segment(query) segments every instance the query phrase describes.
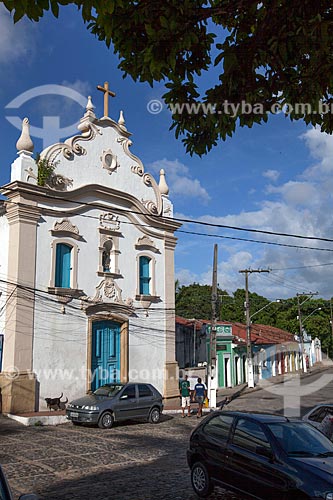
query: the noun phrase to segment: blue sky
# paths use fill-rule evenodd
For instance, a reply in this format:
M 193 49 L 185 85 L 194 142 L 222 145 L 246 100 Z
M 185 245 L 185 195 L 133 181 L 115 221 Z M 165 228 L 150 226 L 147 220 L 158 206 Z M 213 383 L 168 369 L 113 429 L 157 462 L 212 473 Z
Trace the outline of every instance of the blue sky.
M 36 25 L 24 19 L 14 26 L 6 9 L 0 6 L 0 62 L 2 81 L 0 92 L 0 186 L 10 180 L 10 166 L 16 157 L 15 145 L 20 133 L 9 121 L 7 117 L 29 117 L 31 126 L 42 127 L 45 116 L 59 116 L 61 128 L 70 126 L 78 122 L 84 112 L 81 105 L 65 97 L 51 95 L 35 97 L 15 109 L 6 107 L 11 101 L 24 92 L 43 85 L 61 85 L 75 90 L 85 96 L 91 95 L 97 116 L 103 116 L 103 96 L 95 87 L 109 80 L 110 88 L 118 94 L 110 103 L 110 116 L 118 121 L 120 109 L 124 111 L 127 129 L 132 132 L 132 152 L 141 158 L 146 170 L 158 175 L 160 168 L 165 169 L 176 216 L 182 219 L 259 230 L 326 238 L 332 238 L 333 138 L 299 122 L 292 123 L 282 115 L 271 116 L 268 124 L 247 129 L 239 129 L 233 138 L 221 143 L 203 158 L 188 156 L 180 140 L 175 139 L 173 131 L 169 131 L 171 116 L 165 108 L 158 114 L 149 113 L 147 107 L 152 98 L 160 100 L 164 92 L 162 83 L 151 88 L 148 84 L 135 83 L 128 76 L 125 80 L 117 67 L 117 57 L 88 31 L 75 7 L 62 8 L 58 21 L 48 14 Z M 218 281 L 221 288 L 231 292 L 244 287 L 244 276 L 238 271 L 247 268 L 273 269 L 268 273 L 250 275 L 250 289 L 272 300 L 294 296 L 298 293 L 316 291 L 325 298 L 332 297 L 333 246 L 331 242 L 281 237 L 194 224 L 185 223 L 180 234 L 175 256 L 176 276 L 182 285 L 197 282 L 204 284 L 212 282 L 213 245 L 218 242 Z M 320 248 L 325 250 L 302 249 L 240 240 L 240 238 L 281 244 Z M 213 84 L 217 74 L 208 72 L 204 76 L 204 85 Z M 34 137 L 35 151 L 42 151 L 42 140 Z

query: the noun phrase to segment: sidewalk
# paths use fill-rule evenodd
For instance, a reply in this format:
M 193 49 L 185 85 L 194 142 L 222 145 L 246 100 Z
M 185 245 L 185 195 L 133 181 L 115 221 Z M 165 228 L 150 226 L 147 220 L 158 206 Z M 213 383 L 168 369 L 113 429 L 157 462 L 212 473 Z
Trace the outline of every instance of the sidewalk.
M 17 415 L 9 414 L 7 416 L 27 426 L 36 425 L 57 425 L 68 422 L 65 415 L 65 411 L 50 412 L 42 411 L 44 412 L 29 413 Z M 253 388 L 248 388 L 247 383 L 245 383 L 229 388 L 219 388 L 217 391 L 217 407 L 218 409 L 226 398 L 232 400 L 250 392 L 262 390 L 265 389 L 259 383 Z M 329 360 L 322 363 L 316 363 L 307 373 L 293 372 L 265 379 L 273 384 L 279 384 L 292 377 L 299 376 L 303 379 L 310 375 L 324 371 L 333 366 L 333 362 Z M 163 413 L 166 414 L 181 414 L 182 410 L 181 407 L 180 398 L 179 403 L 175 402 L 171 403 L 165 402 Z M 198 404 L 195 402 L 191 402 L 191 415 L 195 415 L 197 412 Z M 203 413 L 209 413 L 213 409 L 209 407 L 203 407 Z
M 295 372 L 291 372 L 264 379 L 263 378 L 261 382 L 268 381 L 273 384 L 278 384 L 282 383 L 286 380 L 299 376 L 302 380 L 310 375 L 324 371 L 333 366 L 333 362 L 330 360 L 325 361 L 317 363 L 314 365 L 305 373 L 301 371 Z M 234 399 L 242 395 L 242 394 L 265 389 L 260 384 L 261 381 L 259 381 L 254 388 L 249 388 L 246 383 L 230 388 L 219 388 L 217 391 L 217 401 L 220 402 L 227 397 Z

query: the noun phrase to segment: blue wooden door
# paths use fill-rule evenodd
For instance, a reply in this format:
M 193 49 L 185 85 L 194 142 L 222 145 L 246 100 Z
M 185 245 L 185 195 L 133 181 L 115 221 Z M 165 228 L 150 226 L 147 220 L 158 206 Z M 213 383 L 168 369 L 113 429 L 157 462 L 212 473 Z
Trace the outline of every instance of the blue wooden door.
M 106 383 L 120 382 L 120 324 L 110 321 L 98 321 L 93 323 L 92 334 L 92 378 L 91 389 L 94 390 Z

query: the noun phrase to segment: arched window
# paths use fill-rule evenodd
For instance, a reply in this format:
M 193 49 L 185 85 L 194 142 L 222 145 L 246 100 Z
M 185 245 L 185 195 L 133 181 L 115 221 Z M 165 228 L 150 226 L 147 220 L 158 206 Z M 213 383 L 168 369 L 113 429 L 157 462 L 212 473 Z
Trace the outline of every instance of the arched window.
M 151 293 L 150 287 L 151 281 L 151 260 L 149 257 L 145 256 L 141 256 L 139 259 L 139 286 L 140 294 L 145 295 L 150 295 Z
M 66 244 L 62 243 L 58 243 L 56 246 L 56 258 L 55 281 L 55 287 L 64 288 L 71 288 L 71 273 L 72 265 L 71 267 L 72 253 L 72 247 Z

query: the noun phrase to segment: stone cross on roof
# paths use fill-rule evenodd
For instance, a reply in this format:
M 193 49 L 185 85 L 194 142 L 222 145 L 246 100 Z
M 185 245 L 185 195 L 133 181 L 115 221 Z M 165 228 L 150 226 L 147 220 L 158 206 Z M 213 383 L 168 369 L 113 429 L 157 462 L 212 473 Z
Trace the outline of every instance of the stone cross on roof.
M 109 95 L 113 97 L 115 97 L 116 94 L 113 91 L 109 90 L 109 83 L 105 81 L 104 86 L 97 85 L 97 89 L 104 92 L 104 116 L 108 117 L 108 101 Z

